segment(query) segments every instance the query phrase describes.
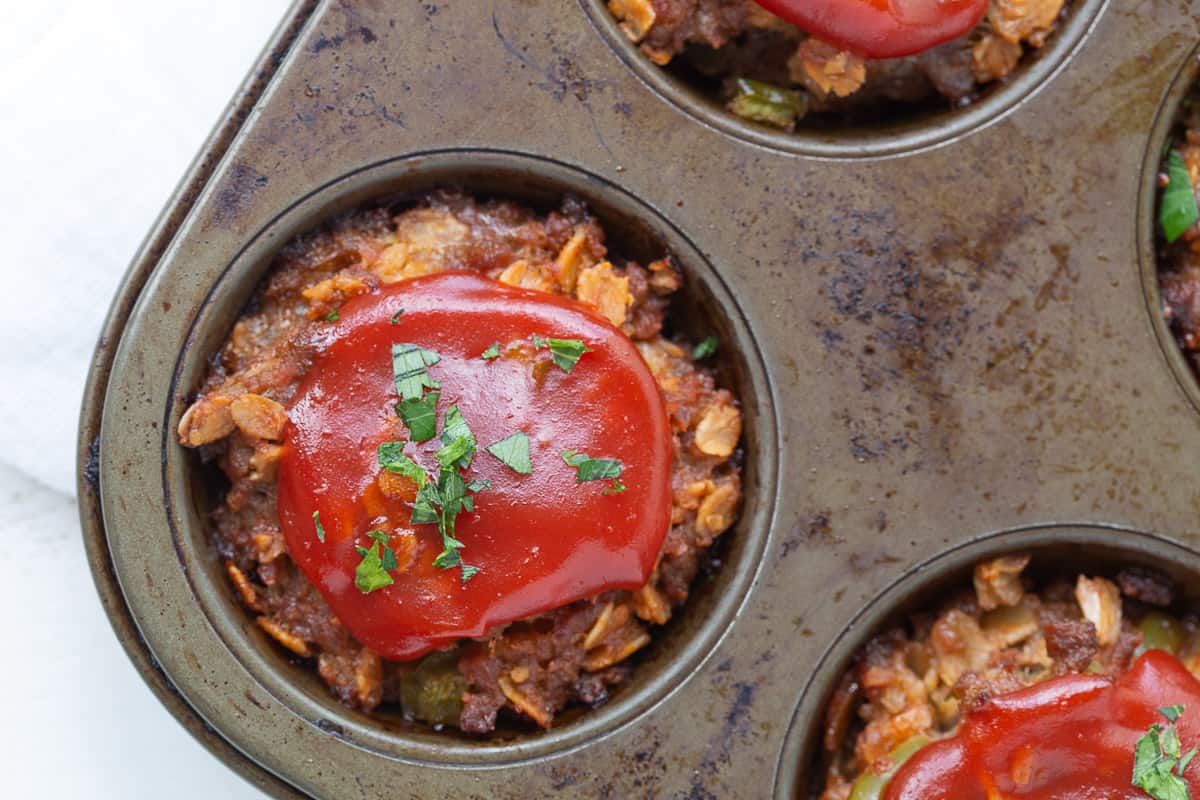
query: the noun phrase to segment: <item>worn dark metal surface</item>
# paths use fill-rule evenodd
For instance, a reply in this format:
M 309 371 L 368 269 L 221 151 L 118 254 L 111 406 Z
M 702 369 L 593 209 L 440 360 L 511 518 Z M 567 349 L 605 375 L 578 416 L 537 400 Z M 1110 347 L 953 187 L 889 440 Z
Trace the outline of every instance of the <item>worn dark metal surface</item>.
M 893 600 L 1007 541 L 1087 554 L 1122 552 L 1196 574 L 1200 415 L 1191 376 L 1173 369 L 1148 272 L 1148 183 L 1164 132 L 1200 30 L 1189 2 L 1084 2 L 1078 30 L 1040 75 L 981 109 L 978 125 L 938 119 L 892 131 L 798 146 L 732 128 L 635 69 L 589 1 L 397 2 L 299 3 L 135 260 L 106 325 L 85 400 L 80 446 L 80 497 L 85 536 L 102 599 L 131 657 L 172 713 L 237 770 L 276 796 L 367 797 L 729 797 L 788 796 L 802 784 L 813 710 L 845 654 Z M 688 271 L 690 324 L 719 328 L 731 357 L 725 367 L 749 408 L 747 511 L 732 538 L 728 564 L 610 705 L 551 731 L 480 744 L 341 709 L 314 678 L 277 655 L 238 608 L 205 541 L 194 470 L 168 434 L 200 372 L 280 243 L 349 204 L 446 180 L 535 200 L 559 190 L 581 192 L 617 227 L 632 214 L 674 250 Z

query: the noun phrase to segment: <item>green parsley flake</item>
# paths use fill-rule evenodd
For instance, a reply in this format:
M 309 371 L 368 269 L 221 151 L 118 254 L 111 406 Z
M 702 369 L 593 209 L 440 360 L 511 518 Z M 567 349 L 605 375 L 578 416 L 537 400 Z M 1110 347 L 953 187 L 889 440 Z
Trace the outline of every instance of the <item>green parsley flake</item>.
M 430 482 L 418 490 L 413 506 L 411 520 L 413 524 L 437 523 L 443 542 L 443 549 L 433 561 L 434 566 L 443 569 L 468 566 L 463 564 L 459 551 L 466 546 L 454 537 L 457 516 L 463 511 L 472 512 L 474 508 L 474 497 L 467 493 L 490 488 L 491 484 L 487 481 L 473 481 L 469 484 L 465 483 L 457 469 L 451 466 L 442 470 L 437 484 Z M 480 569 L 472 567 L 469 575 L 474 575 Z
M 535 335 L 533 339 L 536 348 L 548 347 L 555 365 L 565 372 L 570 373 L 584 353 L 593 352 L 579 339 L 563 339 L 551 338 L 543 339 Z
M 621 493 L 626 491 L 627 487 L 620 481 L 616 479 L 613 479 L 609 488 L 604 490 L 602 494 L 608 495 Z
M 489 360 L 497 358 L 500 356 L 499 345 L 498 341 L 492 343 L 488 348 L 484 350 L 480 357 L 485 360 Z
M 621 460 L 610 458 L 594 458 L 575 450 L 561 451 L 560 455 L 568 466 L 577 468 L 576 482 L 581 483 L 589 481 L 615 479 L 621 476 L 623 466 Z M 616 482 L 613 487 L 617 492 L 625 490 L 623 484 L 619 490 L 615 488 L 620 482 Z
M 394 325 L 398 325 L 400 316 L 404 314 L 404 309 L 399 309 L 396 313 L 391 316 L 389 320 L 389 324 Z
M 423 349 L 415 344 L 392 344 L 393 376 L 397 392 L 404 401 L 420 400 L 425 389 L 439 389 L 441 385 L 429 377 L 426 367 L 436 365 L 440 360 L 440 356 L 435 352 Z
M 317 537 L 320 543 L 325 543 L 326 534 L 319 517 L 319 511 L 314 511 L 312 516 L 314 523 Z
M 329 322 L 337 322 L 340 318 L 340 314 L 339 309 L 335 308 L 328 312 L 324 319 Z
M 486 447 L 487 452 L 495 457 L 515 472 L 519 474 L 528 475 L 532 473 L 528 435 L 522 432 L 517 432 Z
M 366 535 L 377 542 L 382 546 L 382 565 L 385 570 L 390 571 L 398 568 L 398 564 L 394 553 L 389 546 L 389 536 L 382 531 L 378 530 L 370 530 Z
M 719 342 L 718 338 L 714 335 L 710 335 L 695 346 L 692 352 L 692 356 L 693 360 L 699 360 L 707 358 L 711 356 L 716 352 Z
M 437 451 L 436 458 L 444 469 L 458 463 L 463 457 L 468 457 L 475 447 L 473 437 L 465 436 L 459 436 L 450 443 L 445 445 Z
M 410 518 L 411 524 L 437 524 L 444 548 L 432 563 L 440 569 L 461 568 L 462 583 L 466 584 L 481 568 L 463 563 L 460 552 L 465 545 L 454 537 L 456 520 L 461 511 L 474 512 L 474 493 L 492 487 L 489 481 L 476 479 L 467 484 L 458 470 L 468 468 L 477 447 L 477 440 L 456 405 L 445 412 L 441 440 L 443 445 L 436 453 L 441 469 L 437 483 L 433 482 L 420 466 L 403 453 L 404 442 L 394 441 L 381 443 L 377 449 L 377 460 L 382 469 L 411 478 L 418 486 Z M 393 378 L 401 400 L 394 408 L 409 430 L 412 442 L 426 441 L 435 437 L 440 384 L 430 378 L 426 368 L 440 362 L 439 354 L 412 344 L 392 344 Z M 355 547 L 363 559 L 356 570 L 356 585 L 364 594 L 394 582 L 388 572 L 397 566 L 395 554 L 387 544 L 387 536 L 378 530 L 367 533 L 376 542 L 368 548 Z M 390 318 L 395 325 L 403 309 Z M 499 351 L 497 342 L 490 350 Z
M 355 584 L 362 594 L 366 594 L 395 583 L 388 571 L 397 569 L 398 564 L 394 553 L 388 545 L 388 536 L 381 531 L 370 531 L 366 534 L 374 541 L 368 549 L 357 545 L 355 549 L 362 558 L 355 571 Z
M 565 372 L 570 373 L 584 353 L 594 352 L 587 347 L 581 339 L 570 339 L 544 338 L 534 333 L 532 339 L 535 349 L 549 349 L 555 365 Z
M 1135 759 L 1131 784 L 1141 789 L 1156 800 L 1191 800 L 1189 788 L 1181 776 L 1183 771 L 1197 753 L 1196 747 L 1181 757 L 1181 745 L 1174 724 L 1184 711 L 1182 704 L 1159 708 L 1160 713 L 1170 722 L 1167 726 L 1152 724 L 1147 732 L 1135 744 Z
M 438 454 L 439 461 L 445 468 L 456 462 L 463 470 L 469 467 L 473 455 L 477 448 L 477 443 L 475 438 L 457 406 L 451 406 L 444 415 L 443 430 L 440 439 L 444 445 L 454 448 L 462 447 L 462 452 L 452 461 L 442 462 L 442 450 Z M 456 443 L 461 439 L 465 439 L 465 443 L 461 444 Z
M 466 497 L 466 485 L 457 469 L 442 469 L 438 485 L 441 510 L 439 522 L 439 528 L 445 540 L 452 542 L 460 549 L 463 545 L 454 539 L 455 531 L 455 521 L 458 515 L 463 508 Z
M 440 515 L 437 508 L 442 504 L 437 484 L 432 482 L 428 482 L 419 489 L 414 501 L 410 522 L 414 524 L 421 524 L 436 523 L 440 521 Z
M 1168 243 L 1173 243 L 1200 218 L 1200 212 L 1188 169 L 1179 151 L 1173 149 L 1168 156 L 1167 172 L 1168 183 L 1163 192 L 1160 208 L 1159 219 L 1164 235 Z
M 440 392 L 429 392 L 419 399 L 409 400 L 403 400 L 396 406 L 396 410 L 409 431 L 412 441 L 417 442 L 427 441 L 435 436 L 437 427 L 436 406 L 440 396 Z
M 377 458 L 380 467 L 390 472 L 408 477 L 420 487 L 426 483 L 427 476 L 424 470 L 410 458 L 403 453 L 404 442 L 395 441 L 381 443 L 377 449 Z

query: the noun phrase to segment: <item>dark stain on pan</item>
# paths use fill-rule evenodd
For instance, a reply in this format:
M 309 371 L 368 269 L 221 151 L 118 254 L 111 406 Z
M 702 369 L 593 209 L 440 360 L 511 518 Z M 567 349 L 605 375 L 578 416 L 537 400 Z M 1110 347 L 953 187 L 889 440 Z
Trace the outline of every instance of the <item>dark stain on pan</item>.
M 239 160 L 232 165 L 222 187 L 217 191 L 212 220 L 215 226 L 228 225 L 241 215 L 255 191 L 267 185 L 269 179 L 249 164 Z
M 341 0 L 336 7 L 346 20 L 342 32 L 331 36 L 320 33 L 310 47 L 310 51 L 314 54 L 330 49 L 336 49 L 346 42 L 358 41 L 370 46 L 378 40 L 378 36 L 364 22 L 361 15 L 346 0 Z
M 755 700 L 756 688 L 754 684 L 746 682 L 737 682 L 732 685 L 734 699 L 724 718 L 720 732 L 708 742 L 702 759 L 693 776 L 690 790 L 686 796 L 688 800 L 715 800 L 719 796 L 714 794 L 708 786 L 719 773 L 722 765 L 730 762 L 735 740 L 745 736 L 749 733 L 750 710 Z
M 887 565 L 893 565 L 903 563 L 903 559 L 889 554 L 883 550 L 875 549 L 861 550 L 852 554 L 847 562 L 852 573 L 858 575 L 868 572 L 880 566 Z
M 787 537 L 784 539 L 781 556 L 785 558 L 802 545 L 829 545 L 839 543 L 840 539 L 834 535 L 831 520 L 831 510 L 822 510 L 807 518 L 797 519 L 793 524 Z
M 366 44 L 373 44 L 379 38 L 368 28 L 363 26 L 344 34 L 335 34 L 331 38 L 319 33 L 317 40 L 312 45 L 311 50 L 315 54 L 327 49 L 339 47 L 349 38 L 359 38 Z
M 248 688 L 244 693 L 245 698 L 254 706 L 261 710 L 266 711 L 267 707 L 255 697 L 251 691 Z
M 379 101 L 374 90 L 369 88 L 359 92 L 350 106 L 343 111 L 344 115 L 352 119 L 361 119 L 373 117 L 377 115 L 386 121 L 402 128 L 406 127 L 403 112 L 391 109 L 388 105 Z M 347 127 L 343 125 L 343 130 L 348 132 Z
M 316 724 L 319 729 L 328 733 L 340 739 L 346 738 L 343 726 L 328 719 L 322 718 L 316 721 Z
M 544 65 L 528 55 L 503 32 L 497 13 L 493 8 L 492 19 L 492 28 L 497 39 L 508 53 L 518 60 L 523 66 L 543 76 L 544 80 L 535 84 L 536 88 L 550 93 L 559 103 L 568 95 L 573 96 L 587 112 L 597 141 L 610 158 L 617 159 L 605 138 L 590 99 L 593 93 L 600 93 L 608 88 L 608 81 L 588 77 L 571 55 L 571 50 L 558 44 L 552 30 L 544 34 L 554 56 L 552 61 Z
M 88 445 L 86 459 L 84 463 L 82 472 L 84 480 L 95 490 L 99 490 L 99 466 L 100 444 L 99 436 L 94 436 Z
M 955 395 L 956 381 L 952 366 L 974 336 L 990 324 L 978 314 L 985 282 L 1009 281 L 1018 269 L 1003 251 L 1031 221 L 1012 206 L 981 217 L 982 225 L 970 231 L 942 230 L 926 243 L 894 235 L 901 225 L 891 211 L 850 211 L 832 221 L 846 231 L 845 246 L 825 261 L 823 294 L 832 308 L 831 316 L 815 321 L 817 335 L 827 353 L 855 368 L 866 401 L 838 412 L 851 456 L 859 463 L 887 459 L 903 464 L 904 472 L 922 469 L 932 458 L 942 464 L 953 457 L 961 412 Z M 898 396 L 904 397 L 901 413 L 881 411 Z
M 1073 269 L 1070 261 L 1070 245 L 1059 243 L 1051 244 L 1048 248 L 1055 261 L 1056 266 L 1050 276 L 1039 289 L 1034 299 L 1034 308 L 1038 311 L 1042 311 L 1051 300 L 1066 301 L 1070 298 L 1065 282 L 1077 284 L 1080 278 L 1080 273 L 1078 268 Z
M 588 78 L 571 58 L 567 52 L 554 43 L 553 33 L 546 33 L 547 39 L 555 56 L 551 63 L 543 65 L 525 53 L 503 32 L 497 14 L 492 12 L 492 25 L 495 35 L 506 51 L 526 67 L 542 75 L 544 80 L 535 86 L 550 93 L 556 100 L 560 101 L 570 94 L 591 110 L 587 104 L 593 91 L 603 91 L 607 86 L 607 81 Z

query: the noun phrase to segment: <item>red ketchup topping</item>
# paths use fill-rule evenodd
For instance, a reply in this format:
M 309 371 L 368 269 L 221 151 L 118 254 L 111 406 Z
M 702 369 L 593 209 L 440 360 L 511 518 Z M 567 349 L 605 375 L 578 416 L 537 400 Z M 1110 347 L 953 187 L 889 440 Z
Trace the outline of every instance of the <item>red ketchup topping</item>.
M 359 641 L 386 657 L 407 660 L 507 623 L 612 589 L 638 589 L 649 579 L 670 523 L 673 441 L 659 388 L 629 337 L 574 300 L 507 286 L 471 273 L 446 273 L 398 283 L 346 302 L 318 345 L 318 352 L 289 409 L 278 482 L 278 511 L 289 554 Z M 463 561 L 482 570 L 464 585 L 458 568 L 443 570 L 432 564 L 443 545 L 436 524 L 410 524 L 415 485 L 402 500 L 380 490 L 376 447 L 384 441 L 406 441 L 404 452 L 436 479 L 438 439 L 414 444 L 397 414 L 391 355 L 393 343 L 412 343 L 442 356 L 427 374 L 441 384 L 438 420 L 456 403 L 479 445 L 463 480 L 491 480 L 491 488 L 476 492 L 474 511 L 459 514 L 456 529 Z M 362 559 L 355 546 L 371 547 L 370 529 L 384 530 L 398 561 L 393 584 L 364 594 L 355 586 L 355 570 Z M 622 460 L 624 492 L 604 494 L 610 481 L 576 482 L 576 471 L 559 456 L 565 449 Z M 483 448 L 518 431 L 529 435 L 532 475 L 519 475 Z M 530 338 L 536 336 L 582 340 L 589 349 L 569 374 L 554 365 L 545 349 L 535 351 Z M 485 360 L 480 355 L 498 340 L 501 357 Z M 326 541 L 317 540 L 313 512 L 318 510 Z
M 967 717 L 955 735 L 922 748 L 898 770 L 883 794 L 884 800 L 1006 800 L 1010 798 L 1036 798 L 1040 800 L 1144 800 L 1150 796 L 1131 784 L 1135 745 L 1153 723 L 1167 723 L 1157 708 L 1180 704 L 1186 709 L 1175 725 L 1185 751 L 1200 743 L 1200 684 L 1177 659 L 1161 650 L 1149 650 L 1124 674 L 1115 679 L 1085 675 L 1065 676 L 998 697 Z M 1183 773 L 1193 797 L 1200 796 L 1200 770 L 1193 765 Z
M 989 0 L 755 0 L 759 5 L 820 39 L 867 58 L 880 59 L 912 55 L 957 38 L 971 31 L 986 13 Z

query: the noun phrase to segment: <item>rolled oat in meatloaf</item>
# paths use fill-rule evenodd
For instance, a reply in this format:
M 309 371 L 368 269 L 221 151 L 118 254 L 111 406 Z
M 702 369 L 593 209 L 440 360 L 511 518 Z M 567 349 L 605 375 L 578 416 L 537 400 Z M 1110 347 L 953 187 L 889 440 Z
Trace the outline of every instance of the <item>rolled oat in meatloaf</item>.
M 213 538 L 233 586 L 260 626 L 293 655 L 312 663 L 340 701 L 363 710 L 396 703 L 411 717 L 480 734 L 492 731 L 501 713 L 549 727 L 556 713 L 571 704 L 597 706 L 631 673 L 631 659 L 687 599 L 691 582 L 711 558 L 706 552 L 736 519 L 741 499 L 739 452 L 742 418 L 736 398 L 717 385 L 712 372 L 694 361 L 690 349 L 663 334 L 665 314 L 683 279 L 669 257 L 644 265 L 612 258 L 605 245 L 605 233 L 581 202 L 568 198 L 559 210 L 542 216 L 512 202 L 478 201 L 458 192 L 439 191 L 398 212 L 384 207 L 353 213 L 287 245 L 217 357 L 196 398 L 179 423 L 179 441 L 222 470 L 230 485 L 213 516 Z M 674 445 L 669 529 L 650 580 L 638 591 L 609 591 L 494 630 L 484 636 L 410 662 L 388 661 L 357 642 L 289 556 L 277 513 L 276 482 L 289 406 L 321 345 L 320 330 L 345 301 L 400 281 L 450 270 L 467 270 L 512 286 L 572 297 L 598 312 L 634 342 L 660 389 Z
M 975 566 L 972 586 L 946 599 L 940 607 L 913 615 L 904 626 L 888 630 L 869 641 L 846 672 L 827 707 L 823 740 L 824 784 L 821 800 L 837 800 L 878 794 L 852 794 L 854 786 L 870 772 L 883 775 L 894 769 L 898 752 L 908 758 L 914 742 L 938 741 L 953 736 L 968 716 L 992 700 L 1064 675 L 1113 676 L 1124 674 L 1147 647 L 1169 650 L 1191 674 L 1200 676 L 1200 618 L 1169 613 L 1176 594 L 1170 581 L 1161 575 L 1131 566 L 1110 577 L 1081 575 L 1038 584 L 1026 574 L 1030 556 L 1004 556 Z
M 869 59 L 840 49 L 809 35 L 763 9 L 752 0 L 609 0 L 608 6 L 626 34 L 656 65 L 676 64 L 718 86 L 733 113 L 790 130 L 806 114 L 871 120 L 895 114 L 903 106 L 923 107 L 936 100 L 955 106 L 971 102 L 985 85 L 1007 78 L 1024 58 L 1044 45 L 1054 32 L 1069 6 L 1069 0 L 991 0 L 985 18 L 967 35 L 913 56 L 890 59 Z M 738 78 L 760 82 L 777 91 L 764 104 L 756 101 L 753 84 L 739 84 Z

